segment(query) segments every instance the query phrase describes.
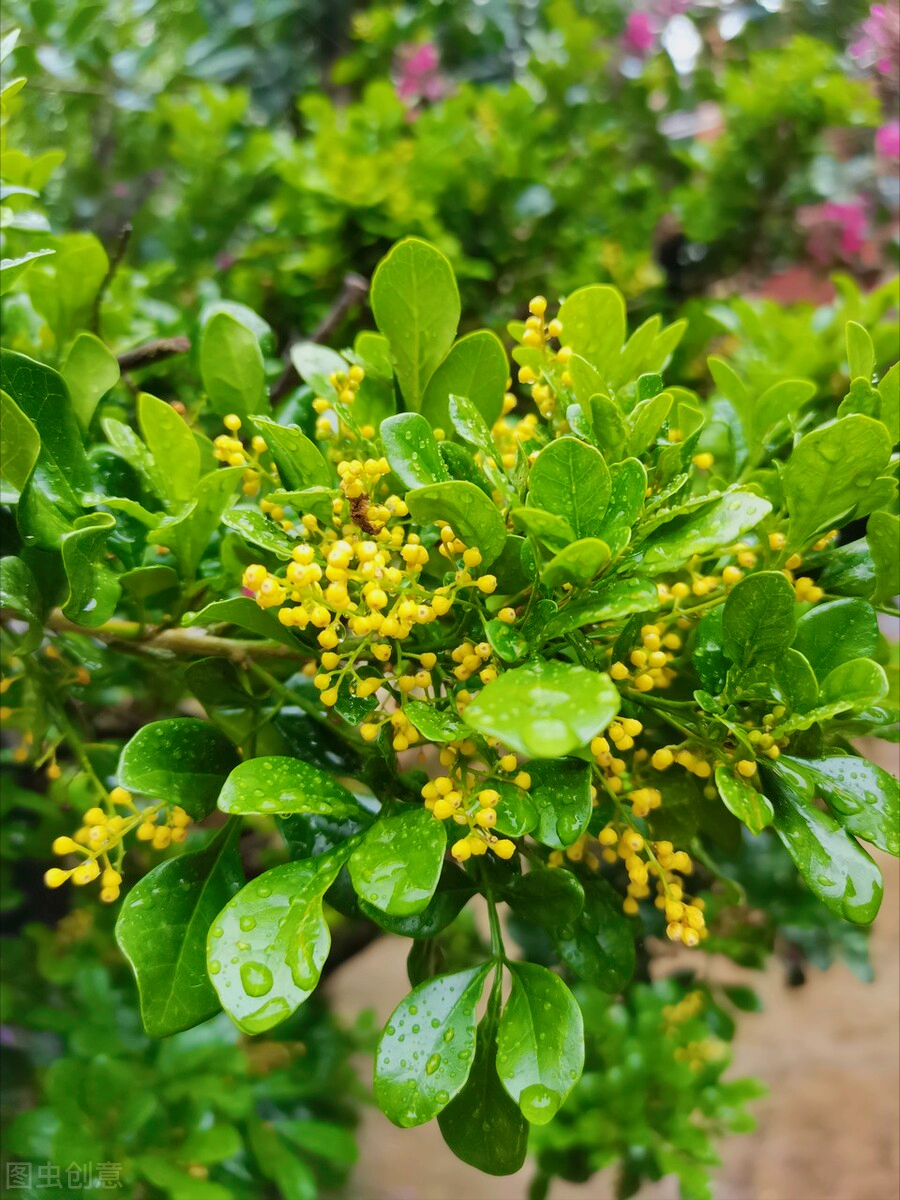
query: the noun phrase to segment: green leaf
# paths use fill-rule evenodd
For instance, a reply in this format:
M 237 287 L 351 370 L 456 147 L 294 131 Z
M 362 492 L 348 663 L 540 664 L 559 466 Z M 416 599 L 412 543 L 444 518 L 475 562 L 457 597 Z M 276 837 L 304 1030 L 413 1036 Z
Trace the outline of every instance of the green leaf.
M 222 515 L 231 502 L 243 471 L 241 467 L 217 469 L 201 478 L 194 491 L 191 503 L 179 515 L 164 517 L 156 528 L 148 532 L 148 541 L 165 546 L 171 550 L 185 579 L 192 579 L 203 556 L 220 524 Z
M 588 413 L 589 411 L 595 440 L 608 463 L 618 462 L 624 457 L 630 433 L 629 426 L 620 406 L 614 399 L 602 394 L 595 394 L 590 397 Z
M 529 505 L 564 518 L 579 538 L 599 536 L 611 492 L 610 472 L 601 454 L 594 448 L 571 437 L 564 437 L 549 444 L 540 452 L 529 473 Z
M 120 368 L 116 358 L 102 341 L 92 333 L 84 331 L 77 336 L 70 349 L 61 373 L 69 390 L 75 414 L 82 430 L 87 431 L 98 403 L 120 379 Z
M 639 456 L 651 448 L 670 411 L 673 399 L 670 393 L 663 392 L 642 401 L 635 407 L 630 416 L 631 430 L 627 445 L 628 455 Z
M 606 620 L 617 620 L 634 613 L 657 610 L 659 602 L 657 588 L 650 580 L 633 577 L 601 583 L 583 598 L 568 601 L 548 623 L 545 632 L 548 637 L 560 636 L 572 630 Z
M 866 539 L 875 568 L 876 584 L 873 600 L 877 603 L 887 603 L 900 594 L 900 516 L 883 511 L 871 513 L 866 526 Z
M 569 523 L 561 516 L 532 507 L 519 507 L 512 510 L 510 515 L 514 525 L 535 537 L 550 548 L 561 549 L 574 540 L 575 535 Z
M 511 964 L 512 991 L 502 1014 L 498 1034 L 497 1071 L 502 1084 L 528 1121 L 534 1124 L 545 1124 L 552 1119 L 581 1075 L 584 1062 L 584 1039 L 582 1014 L 573 996 L 558 975 L 544 967 L 525 962 Z
M 825 425 L 804 436 L 795 447 L 781 475 L 781 481 L 790 517 L 789 549 L 803 548 L 817 535 L 845 521 L 852 514 L 863 517 L 866 495 L 890 460 L 891 442 L 885 426 L 879 421 L 863 415 L 855 414 Z
M 438 710 L 433 704 L 422 701 L 407 701 L 403 709 L 404 715 L 429 742 L 440 743 L 462 740 L 468 735 L 468 729 L 455 712 Z
M 24 488 L 33 469 L 40 450 L 40 437 L 33 423 L 6 392 L 0 391 L 0 478 L 10 489 L 4 488 L 1 496 L 4 503 L 15 503 Z
M 845 831 L 870 843 L 885 852 L 897 856 L 900 852 L 900 783 L 884 769 L 857 756 L 838 753 L 827 757 L 812 759 L 795 758 L 784 754 L 770 768 L 790 789 L 810 801 L 817 797 L 824 799 Z
M 634 974 L 636 955 L 632 922 L 622 913 L 620 896 L 602 879 L 590 877 L 584 880 L 584 908 L 576 918 L 560 923 L 553 931 L 554 943 L 562 961 L 578 978 L 611 993 L 616 993 L 626 986 Z
M 485 736 L 496 737 L 512 749 L 533 758 L 558 758 L 583 745 L 607 727 L 619 709 L 619 692 L 607 675 L 564 662 L 538 661 L 505 672 L 489 683 L 466 707 L 463 718 L 469 726 Z
M 423 415 L 407 412 L 388 417 L 381 424 L 380 434 L 388 462 L 406 488 L 416 488 L 449 480 L 449 475 L 443 462 L 430 425 Z
M 482 453 L 482 468 L 492 484 L 509 497 L 513 494 L 508 481 L 502 470 L 495 464 L 498 453 L 490 430 L 476 405 L 465 396 L 454 393 L 449 396 L 449 416 L 454 428 L 460 436 Z
M 610 560 L 610 548 L 604 541 L 592 537 L 577 540 L 560 551 L 542 570 L 542 581 L 546 587 L 553 588 L 569 583 L 577 587 L 583 586 L 597 576 Z
M 40 643 L 43 636 L 43 628 L 41 595 L 32 571 L 22 559 L 14 556 L 5 556 L 0 561 L 0 607 L 13 611 L 27 622 L 28 629 L 17 646 L 21 654 L 31 653 Z
M 705 614 L 698 624 L 695 636 L 693 655 L 693 663 L 703 687 L 713 694 L 718 695 L 725 686 L 728 669 L 728 663 L 723 652 L 723 638 L 724 606 L 718 606 Z
M 203 329 L 200 346 L 200 366 L 202 381 L 213 410 L 223 416 L 233 412 L 243 419 L 261 411 L 267 403 L 264 361 L 256 334 L 227 312 L 221 311 L 213 316 Z
M 53 249 L 39 249 L 14 258 L 3 258 L 0 262 L 0 295 L 5 295 L 36 260 L 55 253 Z
M 900 364 L 895 363 L 886 373 L 879 383 L 877 389 L 882 401 L 881 419 L 888 429 L 892 444 L 896 445 L 900 439 Z
M 328 347 L 312 342 L 307 341 L 293 344 L 290 349 L 290 359 L 300 377 L 317 395 L 330 399 L 334 397 L 334 389 L 329 380 L 329 376 L 336 373 L 346 373 L 348 364 L 340 354 Z
M 293 548 L 297 543 L 296 539 L 288 536 L 280 526 L 256 509 L 229 509 L 222 514 L 222 523 L 239 533 L 247 543 L 268 551 L 284 561 L 290 560 Z
M 639 516 L 644 504 L 647 485 L 647 473 L 642 463 L 632 457 L 612 466 L 611 474 L 612 488 L 600 535 L 610 546 L 612 557 L 616 558 L 630 541 L 632 527 Z
M 66 233 L 55 238 L 56 253 L 52 264 L 34 263 L 28 273 L 26 287 L 35 309 L 44 316 L 54 334 L 58 348 L 66 345 L 78 331 L 89 325 L 91 313 L 98 292 L 109 269 L 109 261 L 101 242 L 92 233 Z
M 534 836 L 539 842 L 552 848 L 564 849 L 572 845 L 586 831 L 592 811 L 590 764 L 576 757 L 532 762 L 529 766 L 532 782 L 529 792 L 531 800 L 538 812 L 539 820 Z
M 450 348 L 456 333 L 460 315 L 459 294 L 451 265 L 445 256 L 433 246 L 417 238 L 407 238 L 395 244 L 376 269 L 371 283 L 371 305 L 377 328 L 388 338 L 392 360 L 402 395 L 408 408 L 414 411 L 421 409 L 426 386 Z
M 865 328 L 854 321 L 848 321 L 845 328 L 846 348 L 849 371 L 849 378 L 853 380 L 862 377 L 869 381 L 872 377 L 875 365 L 875 352 L 871 337 Z
M 877 704 L 887 696 L 889 687 L 884 669 L 876 662 L 867 658 L 860 657 L 841 664 L 828 673 L 821 684 L 819 698 L 824 706 L 840 703 L 858 710 Z
M 534 864 L 527 874 L 511 876 L 505 888 L 504 898 L 520 920 L 549 928 L 565 925 L 574 922 L 582 912 L 585 902 L 584 888 L 572 871 L 560 868 L 548 868 Z
M 755 662 L 769 662 L 778 658 L 792 645 L 796 628 L 794 591 L 783 573 L 776 571 L 764 571 L 745 577 L 735 586 L 726 600 L 722 624 L 723 649 L 728 657 L 740 667 L 748 668 Z
M 130 427 L 110 417 L 101 418 L 101 427 L 111 446 L 141 477 L 148 488 L 161 499 L 167 494 L 162 468 L 158 467 L 145 445 Z M 136 502 L 126 499 L 119 503 L 133 504 Z M 96 500 L 97 503 L 110 503 L 106 500 Z
M 469 334 L 455 342 L 444 359 L 434 371 L 424 391 L 421 411 L 432 427 L 449 430 L 450 415 L 449 400 L 451 395 L 466 397 L 490 427 L 501 415 L 509 368 L 506 353 L 502 343 L 495 333 L 488 330 L 480 330 Z
M 529 1126 L 500 1082 L 497 1072 L 496 1021 L 489 1015 L 484 1018 L 478 1028 L 474 1056 L 467 1081 L 459 1093 L 438 1115 L 438 1121 L 445 1143 L 458 1158 L 481 1171 L 496 1176 L 513 1174 L 522 1167 L 527 1153 Z
M 288 490 L 297 490 L 319 487 L 329 488 L 332 484 L 331 470 L 317 446 L 296 425 L 282 426 L 268 417 L 256 416 L 252 422 L 264 438 L 278 468 L 283 487 Z
M 76 624 L 93 627 L 104 624 L 114 613 L 121 593 L 120 578 L 111 570 L 106 561 L 107 539 L 117 523 L 110 513 L 97 513 L 78 518 L 74 530 L 61 537 L 62 558 L 69 586 L 69 593 L 62 607 L 64 615 Z
M 232 624 L 240 628 L 256 634 L 265 639 L 275 641 L 295 649 L 298 644 L 292 633 L 281 624 L 271 611 L 262 609 L 250 597 L 236 597 L 231 599 L 212 602 L 196 613 L 187 613 L 182 619 L 182 626 L 204 626 L 222 623 Z
M 352 794 L 325 771 L 298 759 L 289 757 L 268 756 L 251 759 L 241 763 L 231 771 L 218 796 L 218 808 L 224 812 L 243 815 L 253 813 L 273 814 L 312 813 L 330 816 L 338 819 L 365 817 L 365 813 Z
M 491 963 L 467 970 L 435 977 L 416 987 L 392 1013 L 379 1041 L 375 1054 L 374 1096 L 379 1107 L 392 1122 L 402 1128 L 418 1126 L 432 1119 L 462 1090 L 472 1066 L 476 1039 L 476 1009 Z
M 525 657 L 529 648 L 529 641 L 517 629 L 497 619 L 493 619 L 485 624 L 485 633 L 488 641 L 494 651 L 504 662 L 513 663 Z
M 749 414 L 749 428 L 745 430 L 748 442 L 755 447 L 761 444 L 774 430 L 779 424 L 795 413 L 815 395 L 816 385 L 810 381 L 799 379 L 790 379 L 776 382 L 764 391 L 751 407 Z
M 873 920 L 881 903 L 883 888 L 881 873 L 867 853 L 844 831 L 833 817 L 820 811 L 812 802 L 788 786 L 771 770 L 764 768 L 767 782 L 766 789 L 774 808 L 774 828 L 813 894 L 834 914 L 856 924 L 867 925 Z
M 463 909 L 475 891 L 467 875 L 453 863 L 445 862 L 436 891 L 424 909 L 410 916 L 392 916 L 376 908 L 363 899 L 357 899 L 360 912 L 385 930 L 395 935 L 417 939 L 432 939 L 450 924 Z
M 154 722 L 144 726 L 125 744 L 119 763 L 119 780 L 123 787 L 181 806 L 194 820 L 201 820 L 213 809 L 225 778 L 239 761 L 229 740 L 208 722 L 192 718 L 174 718 Z
M 726 766 L 721 766 L 716 769 L 715 778 L 720 797 L 728 810 L 748 827 L 753 834 L 757 835 L 774 820 L 774 811 L 771 803 L 766 796 L 734 773 Z
M 138 398 L 137 407 L 138 420 L 142 436 L 158 469 L 165 491 L 163 498 L 179 505 L 188 502 L 192 497 L 200 477 L 200 450 L 187 423 L 171 406 L 147 393 L 141 393 Z
M 240 822 L 230 822 L 203 850 L 186 853 L 155 867 L 130 889 L 116 923 L 116 940 L 134 972 L 139 990 L 143 1025 L 150 1037 L 164 1037 L 192 1027 L 214 1016 L 221 1006 L 207 976 L 205 951 L 207 932 L 217 914 L 241 886 L 243 876 L 237 846 Z
M 283 865 L 265 872 L 246 886 L 226 904 L 212 924 L 207 939 L 207 968 L 223 1008 L 242 1031 L 248 1034 L 260 1034 L 285 1020 L 311 995 L 317 985 L 331 945 L 329 926 L 324 918 L 322 906 L 323 893 L 333 883 L 353 845 L 352 839 L 331 853 Z
M 500 799 L 495 808 L 496 820 L 495 831 L 509 837 L 519 837 L 532 831 L 538 823 L 538 813 L 527 792 L 509 782 L 500 782 L 496 786 L 500 794 Z
M 752 492 L 737 490 L 726 494 L 696 511 L 674 519 L 666 524 L 660 532 L 644 543 L 636 552 L 636 560 L 651 574 L 677 569 L 684 565 L 695 555 L 704 556 L 731 545 L 757 525 L 772 509 L 771 503 Z
M 406 499 L 413 520 L 420 525 L 433 524 L 440 520 L 448 522 L 461 540 L 469 547 L 476 547 L 481 551 L 483 567 L 488 567 L 500 553 L 506 540 L 506 528 L 500 512 L 491 500 L 474 484 L 464 481 L 449 481 L 418 488 L 408 493 Z
M 221 1162 L 243 1152 L 243 1139 L 235 1126 L 219 1123 L 200 1129 L 195 1129 L 178 1148 L 183 1161 L 211 1164 Z
M 878 646 L 879 634 L 876 612 L 867 601 L 856 598 L 843 598 L 818 605 L 804 614 L 798 622 L 793 647 L 808 659 L 817 677 L 821 681 L 836 667 L 852 659 L 873 657 Z
M 709 357 L 708 366 L 718 390 L 728 401 L 738 416 L 746 438 L 750 439 L 754 419 L 753 414 L 754 404 L 751 395 L 743 382 L 728 363 L 715 357 Z
M 416 808 L 399 815 L 380 819 L 371 827 L 350 859 L 349 870 L 357 894 L 376 908 L 389 914 L 403 916 L 421 912 L 429 902 L 439 881 L 446 845 L 446 828 L 424 808 Z
M 583 408 L 590 412 L 592 407 L 591 398 L 596 395 L 605 395 L 609 383 L 596 368 L 579 355 L 573 353 L 567 364 L 567 370 L 573 381 L 572 385 L 576 398 Z
M 578 289 L 569 295 L 559 308 L 558 318 L 563 327 L 562 341 L 598 371 L 605 382 L 614 374 L 618 365 L 626 331 L 626 316 L 624 300 L 617 289 L 607 286 L 593 285 Z

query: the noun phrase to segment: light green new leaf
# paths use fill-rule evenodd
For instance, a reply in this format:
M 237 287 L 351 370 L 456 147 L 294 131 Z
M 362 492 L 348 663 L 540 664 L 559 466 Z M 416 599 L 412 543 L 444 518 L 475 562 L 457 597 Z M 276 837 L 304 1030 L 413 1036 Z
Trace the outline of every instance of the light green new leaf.
M 222 523 L 236 531 L 250 544 L 266 550 L 284 561 L 289 560 L 297 540 L 291 537 L 275 522 L 256 509 L 230 509 L 222 514 Z
M 629 425 L 617 401 L 603 394 L 595 394 L 590 397 L 588 411 L 593 432 L 593 440 L 600 449 L 608 463 L 617 463 L 624 457 L 630 433 Z
M 5 258 L 0 261 L 0 295 L 6 294 L 29 268 L 34 261 L 55 253 L 53 249 L 40 249 L 15 258 Z
M 82 331 L 76 338 L 70 349 L 61 373 L 68 387 L 75 413 L 82 430 L 86 431 L 99 401 L 120 379 L 120 369 L 117 359 L 103 342 L 91 332 Z
M 306 341 L 294 344 L 290 349 L 290 358 L 302 381 L 310 386 L 317 395 L 330 399 L 334 397 L 334 389 L 329 380 L 329 376 L 338 372 L 347 372 L 348 365 L 344 358 L 334 350 L 320 344 Z
M 578 538 L 599 537 L 611 492 L 611 476 L 603 456 L 593 447 L 571 437 L 564 437 L 549 444 L 540 452 L 529 473 L 529 503 L 534 507 L 559 516 L 566 520 Z
M 841 825 L 849 833 L 871 843 L 884 852 L 897 856 L 900 852 L 900 782 L 884 769 L 857 756 L 838 753 L 821 758 L 811 759 L 796 758 L 783 754 L 771 768 L 792 790 L 811 800 L 818 796 L 824 799 Z
M 440 520 L 449 522 L 459 538 L 468 546 L 478 548 L 482 555 L 482 565 L 487 568 L 500 553 L 506 540 L 507 532 L 502 516 L 493 502 L 474 483 L 453 480 L 420 487 L 408 493 L 406 499 L 413 520 L 420 525 L 433 524 Z
M 723 647 L 727 656 L 740 667 L 748 668 L 755 662 L 770 662 L 784 653 L 792 644 L 796 628 L 794 592 L 783 573 L 775 571 L 765 571 L 747 576 L 734 587 L 725 603 L 723 619 Z
M 876 705 L 887 696 L 889 689 L 888 681 L 883 667 L 872 659 L 862 657 L 849 660 L 834 668 L 824 679 L 820 688 L 819 700 L 823 706 L 842 704 L 857 711 Z
M 146 724 L 125 744 L 119 762 L 119 783 L 130 790 L 180 806 L 195 820 L 202 820 L 214 808 L 221 788 L 230 771 L 238 764 L 238 758 L 230 741 L 214 726 L 208 722 L 193 718 L 174 718 Z
M 575 540 L 575 535 L 569 523 L 562 516 L 534 507 L 517 507 L 511 511 L 510 516 L 515 527 L 531 535 L 548 548 L 557 550 L 563 548 Z
M 203 329 L 200 346 L 200 367 L 203 384 L 213 410 L 220 415 L 234 413 L 243 418 L 249 417 L 263 409 L 267 403 L 264 362 L 257 335 L 227 312 L 221 311 L 213 316 Z
M 407 238 L 395 244 L 376 269 L 371 283 L 371 307 L 379 331 L 387 337 L 394 367 L 402 395 L 408 408 L 414 411 L 421 410 L 425 389 L 436 369 L 448 353 L 456 333 L 460 315 L 459 293 L 452 268 L 446 257 L 433 246 L 417 238 Z
M 628 458 L 613 465 L 611 469 L 611 494 L 599 535 L 610 547 L 611 555 L 614 560 L 628 544 L 631 537 L 631 530 L 638 518 L 644 505 L 647 485 L 647 473 L 642 463 L 634 458 Z
M 532 780 L 529 796 L 538 813 L 538 824 L 533 836 L 541 843 L 554 849 L 567 849 L 585 832 L 592 813 L 591 786 L 591 770 L 588 762 L 575 758 L 562 758 L 551 760 L 538 760 L 530 764 L 529 771 Z
M 40 437 L 35 426 L 6 392 L 0 391 L 0 479 L 3 483 L 2 496 L 3 503 L 15 503 L 26 484 L 36 462 L 40 449 Z
M 505 672 L 485 686 L 467 706 L 464 713 L 465 723 L 485 736 L 496 737 L 512 749 L 533 758 L 559 758 L 582 746 L 608 726 L 619 710 L 619 692 L 607 675 L 564 662 L 536 661 Z
M 454 393 L 449 396 L 449 416 L 453 426 L 461 437 L 482 453 L 482 468 L 492 485 L 510 499 L 514 494 L 505 474 L 496 464 L 498 452 L 488 425 L 478 408 L 468 397 Z M 446 448 L 449 444 L 443 443 Z
M 34 308 L 47 320 L 60 347 L 69 343 L 78 331 L 88 326 L 95 300 L 109 269 L 109 260 L 101 242 L 92 233 L 66 233 L 55 238 L 56 250 L 52 263 L 41 261 L 32 264 L 25 279 L 25 290 L 29 293 Z
M 583 538 L 572 543 L 561 551 L 542 569 L 542 581 L 548 588 L 554 588 L 567 583 L 580 587 L 594 579 L 610 560 L 610 549 L 606 543 L 596 538 Z
M 630 456 L 639 456 L 647 451 L 653 444 L 671 409 L 673 398 L 669 392 L 662 392 L 639 402 L 630 415 L 631 431 L 628 438 L 627 451 Z
M 433 1119 L 463 1087 L 472 1067 L 476 1037 L 476 1008 L 491 964 L 486 964 L 468 970 L 434 977 L 416 987 L 392 1013 L 376 1047 L 374 1083 L 376 1103 L 393 1123 L 403 1128 L 415 1127 Z
M 426 907 L 438 884 L 446 846 L 446 828 L 424 808 L 416 808 L 398 815 L 381 819 L 372 826 L 350 859 L 349 870 L 354 887 L 359 896 L 378 909 L 389 914 L 401 916 L 419 913 Z
M 329 773 L 296 758 L 276 756 L 266 756 L 246 760 L 233 769 L 224 783 L 218 798 L 218 807 L 223 812 L 242 815 L 251 813 L 270 814 L 310 813 L 333 817 L 340 820 L 350 817 L 367 820 L 367 815 L 350 792 Z
M 530 1123 L 543 1125 L 553 1118 L 580 1077 L 584 1063 L 584 1036 L 581 1010 L 569 990 L 557 974 L 544 967 L 525 962 L 511 964 L 512 991 L 502 1014 L 498 1032 L 497 1071 L 502 1084 Z
M 149 490 L 162 500 L 167 494 L 162 467 L 158 466 L 144 443 L 129 426 L 111 417 L 101 418 L 101 427 L 110 445 L 138 474 Z M 92 503 L 106 503 L 105 500 L 94 498 Z M 127 498 L 121 498 L 127 503 L 137 504 Z M 129 511 L 123 507 L 122 511 Z
M 380 433 L 387 460 L 406 488 L 417 488 L 449 480 L 449 475 L 442 459 L 431 427 L 425 417 L 417 413 L 399 413 L 384 420 L 381 425 Z
M 200 476 L 200 450 L 190 429 L 183 418 L 168 404 L 147 393 L 141 393 L 138 398 L 137 412 L 140 431 L 158 469 L 159 477 L 166 490 L 165 497 L 176 504 L 186 503 L 191 499 Z
M 194 491 L 190 505 L 179 515 L 164 518 L 157 528 L 148 532 L 148 540 L 168 547 L 172 552 L 185 579 L 193 579 L 200 561 L 221 521 L 222 515 L 231 502 L 244 471 L 241 467 L 219 469 L 201 478 Z
M 619 362 L 626 331 L 626 314 L 624 301 L 620 292 L 611 286 L 592 285 L 575 290 L 560 306 L 558 317 L 563 327 L 563 341 L 579 356 L 598 371 L 604 383 L 614 374 Z M 606 390 L 602 387 L 593 391 Z
M 805 613 L 797 624 L 793 647 L 806 657 L 818 678 L 821 682 L 834 668 L 852 659 L 872 657 L 876 651 L 879 639 L 877 616 L 873 606 L 863 599 L 848 597 L 820 604 Z
M 720 797 L 728 810 L 743 823 L 757 836 L 764 828 L 772 823 L 774 816 L 772 804 L 766 796 L 725 766 L 721 766 L 716 769 L 715 780 Z
M 121 592 L 121 582 L 106 561 L 107 539 L 117 523 L 110 513 L 97 513 L 77 518 L 75 529 L 63 535 L 61 541 L 62 558 L 69 586 L 69 593 L 62 607 L 63 614 L 74 623 L 89 627 L 96 627 L 105 623 L 114 614 Z
M 404 715 L 429 742 L 451 742 L 465 739 L 468 735 L 468 730 L 460 718 L 452 711 L 442 711 L 435 708 L 433 704 L 422 701 L 407 701 L 403 709 Z
M 900 438 L 900 364 L 895 363 L 886 373 L 877 386 L 878 392 L 881 398 L 881 419 L 888 429 L 892 444 L 896 446 Z
M 242 1031 L 251 1035 L 262 1033 L 285 1020 L 311 995 L 317 985 L 330 948 L 330 931 L 322 910 L 323 894 L 336 878 L 354 843 L 352 838 L 330 853 L 286 864 L 265 872 L 235 895 L 212 922 L 207 941 L 207 969 L 223 1008 Z
M 330 487 L 332 483 L 332 473 L 318 447 L 295 425 L 283 426 L 268 417 L 258 416 L 252 421 L 265 440 L 278 468 L 283 487 L 288 490 L 301 490 L 316 487 Z
M 261 609 L 250 597 L 239 596 L 231 599 L 212 602 L 198 612 L 185 614 L 181 622 L 183 626 L 203 626 L 224 623 L 231 624 L 255 634 L 262 638 L 278 642 L 294 649 L 297 649 L 297 642 L 292 632 L 282 625 L 270 610 Z
M 900 517 L 884 511 L 871 513 L 866 526 L 866 538 L 875 568 L 876 584 L 873 600 L 877 603 L 887 603 L 900 594 Z
M 875 352 L 871 337 L 863 326 L 854 321 L 848 321 L 845 328 L 847 358 L 849 369 L 849 379 L 854 380 L 861 377 L 871 381 L 875 365 Z
M 549 637 L 558 636 L 600 621 L 621 619 L 634 613 L 655 611 L 659 601 L 657 587 L 649 580 L 637 576 L 600 583 L 582 598 L 568 601 L 548 623 L 545 633 Z
M 503 345 L 497 335 L 487 330 L 478 330 L 459 339 L 450 349 L 446 357 L 436 368 L 425 389 L 422 401 L 422 413 L 433 428 L 441 428 L 447 431 L 450 418 L 449 399 L 451 395 L 466 397 L 489 426 L 493 424 L 501 414 L 509 366 Z
M 577 401 L 589 412 L 591 398 L 595 395 L 604 395 L 609 384 L 596 368 L 579 355 L 573 353 L 568 362 L 566 368 L 572 380 L 572 385 Z
M 143 1026 L 150 1037 L 164 1037 L 195 1026 L 218 1013 L 220 1006 L 206 970 L 206 935 L 215 917 L 240 887 L 244 877 L 236 846 L 241 823 L 236 821 L 229 823 L 205 849 L 183 854 L 154 868 L 131 888 L 119 915 L 115 931 L 117 943 L 134 971 L 140 997 Z
M 810 380 L 792 379 L 777 382 L 764 391 L 751 408 L 749 416 L 750 428 L 746 430 L 747 441 L 753 446 L 757 446 L 765 440 L 781 422 L 794 414 L 815 395 L 816 387 Z

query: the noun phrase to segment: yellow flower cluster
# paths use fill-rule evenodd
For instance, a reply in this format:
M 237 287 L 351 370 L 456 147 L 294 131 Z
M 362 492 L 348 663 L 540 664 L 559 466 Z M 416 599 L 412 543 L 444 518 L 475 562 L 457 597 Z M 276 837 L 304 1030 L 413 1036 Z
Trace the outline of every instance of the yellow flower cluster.
M 327 379 L 334 392 L 333 397 L 317 397 L 312 405 L 318 415 L 315 430 L 317 439 L 325 441 L 334 436 L 335 432 L 346 434 L 350 431 L 345 422 L 340 419 L 353 406 L 360 386 L 365 376 L 364 369 L 357 365 L 352 365 L 347 372 L 340 371 L 332 373 Z M 366 439 L 374 437 L 375 431 L 373 427 L 366 426 L 359 430 L 360 435 Z M 327 414 L 334 409 L 338 418 L 335 426 Z
M 237 436 L 242 424 L 240 417 L 236 414 L 227 414 L 223 421 L 228 433 L 217 436 L 214 440 L 214 454 L 217 460 L 229 466 L 236 467 L 245 466 L 242 488 L 245 495 L 253 496 L 258 493 L 260 486 L 260 470 L 259 457 L 269 449 L 264 439 L 258 435 L 251 438 L 250 453 Z
M 542 296 L 535 296 L 529 303 L 529 316 L 526 320 L 521 344 L 530 349 L 545 349 L 549 339 L 559 339 L 563 331 L 562 323 L 556 317 L 545 323 L 547 300 Z M 542 417 L 548 419 L 553 415 L 556 404 L 556 397 L 552 387 L 545 381 L 528 365 L 523 365 L 518 372 L 518 382 L 531 386 L 531 395 Z M 563 347 L 550 359 L 563 367 L 561 382 L 571 386 L 571 380 L 564 368 L 573 354 L 570 347 Z
M 708 935 L 703 915 L 703 900 L 688 901 L 680 875 L 689 874 L 693 869 L 692 861 L 684 850 L 675 850 L 671 842 L 663 841 L 648 843 L 638 831 L 632 828 L 622 829 L 610 822 L 598 835 L 604 860 L 611 863 L 622 860 L 629 878 L 626 898 L 623 902 L 623 911 L 629 915 L 637 915 L 639 901 L 650 897 L 650 877 L 655 875 L 657 895 L 653 903 L 665 913 L 667 935 L 671 941 L 681 942 L 688 947 L 694 947 Z
M 613 661 L 608 671 L 612 679 L 621 683 L 629 681 L 638 692 L 648 692 L 656 688 L 668 688 L 677 676 L 677 671 L 670 666 L 682 644 L 682 638 L 675 632 L 666 632 L 663 624 L 645 624 L 641 630 L 642 644 L 630 652 L 628 662 Z
M 425 784 L 422 791 L 425 806 L 438 821 L 452 820 L 457 825 L 468 827 L 468 834 L 453 844 L 450 852 L 459 863 L 472 857 L 485 854 L 490 850 L 502 859 L 509 859 L 516 850 L 512 840 L 498 837 L 492 832 L 497 822 L 496 808 L 502 798 L 495 787 L 485 786 L 501 776 L 493 772 L 479 771 L 469 765 L 469 758 L 477 750 L 473 743 L 465 741 L 446 746 L 441 754 L 441 761 L 448 771 Z M 527 772 L 519 771 L 516 756 L 508 753 L 498 759 L 497 772 L 513 777 L 511 782 L 526 792 L 532 783 Z

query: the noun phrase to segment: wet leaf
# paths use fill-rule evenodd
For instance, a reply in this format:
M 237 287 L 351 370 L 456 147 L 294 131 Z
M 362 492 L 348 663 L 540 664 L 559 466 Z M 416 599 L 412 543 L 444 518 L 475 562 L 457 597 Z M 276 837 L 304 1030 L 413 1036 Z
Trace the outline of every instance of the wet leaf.
M 416 808 L 398 815 L 379 819 L 369 830 L 349 861 L 350 874 L 357 894 L 376 908 L 391 915 L 403 916 L 422 912 L 435 892 L 440 877 L 446 845 L 446 828 L 424 808 Z
M 258 813 L 269 814 L 312 813 L 340 819 L 365 817 L 364 812 L 352 794 L 327 772 L 296 758 L 277 756 L 266 756 L 247 760 L 234 768 L 223 785 L 218 798 L 218 807 L 222 812 L 238 814 Z
M 207 722 L 192 718 L 175 718 L 147 724 L 124 745 L 119 763 L 119 782 L 125 787 L 144 795 L 179 805 L 195 820 L 201 820 L 213 809 L 225 778 L 238 762 L 234 748 L 224 734 Z

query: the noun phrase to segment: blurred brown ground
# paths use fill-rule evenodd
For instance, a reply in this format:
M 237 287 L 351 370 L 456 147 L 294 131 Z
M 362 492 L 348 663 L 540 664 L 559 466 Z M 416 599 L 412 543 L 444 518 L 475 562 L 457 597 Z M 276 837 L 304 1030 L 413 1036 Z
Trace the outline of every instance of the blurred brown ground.
M 725 960 L 709 960 L 709 977 L 752 985 L 765 1003 L 761 1015 L 742 1014 L 732 1074 L 759 1076 L 771 1093 L 752 1107 L 758 1123 L 754 1134 L 730 1136 L 722 1146 L 722 1166 L 714 1176 L 715 1200 L 898 1200 L 900 1193 L 900 876 L 897 861 L 877 854 L 885 879 L 885 898 L 871 939 L 876 980 L 864 985 L 842 964 L 825 973 L 810 969 L 805 987 L 786 988 L 782 967 L 774 962 L 764 974 L 741 970 Z M 532 1167 L 508 1178 L 490 1179 L 455 1159 L 444 1146 L 435 1122 L 414 1130 L 398 1130 L 373 1108 L 366 1113 L 361 1132 L 359 1164 L 348 1191 L 353 1200 L 524 1200 Z M 406 945 L 397 938 L 375 944 L 336 974 L 329 986 L 340 1011 L 352 1015 L 373 1006 L 382 1024 L 407 990 L 405 966 Z M 611 1200 L 613 1179 L 605 1172 L 581 1187 L 558 1182 L 551 1187 L 550 1200 Z M 639 1200 L 677 1200 L 677 1185 L 671 1178 L 641 1191 Z M 896 748 L 880 745 L 865 749 L 896 774 Z

